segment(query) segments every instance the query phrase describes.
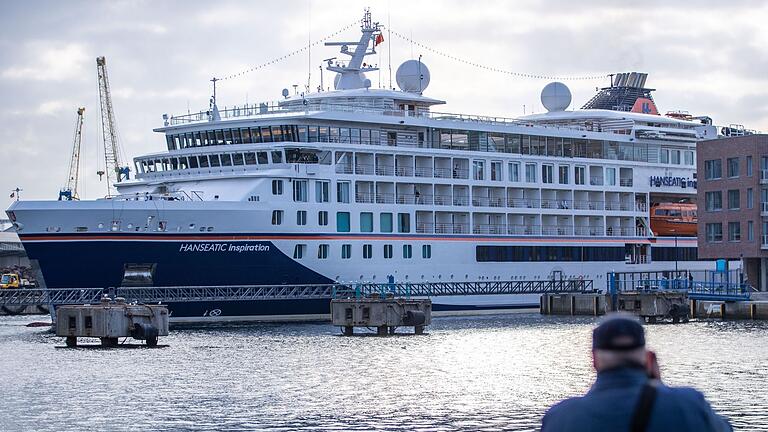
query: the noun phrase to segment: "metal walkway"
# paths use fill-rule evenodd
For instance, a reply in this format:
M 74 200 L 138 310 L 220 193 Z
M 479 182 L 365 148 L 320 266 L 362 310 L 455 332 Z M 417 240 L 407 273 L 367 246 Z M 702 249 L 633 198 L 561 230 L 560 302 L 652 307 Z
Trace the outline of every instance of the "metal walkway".
M 424 297 L 470 295 L 529 294 L 585 292 L 592 291 L 593 280 L 542 280 L 534 281 L 431 282 L 427 283 L 342 284 L 254 286 L 191 286 L 167 287 L 74 288 L 17 289 L 0 291 L 0 307 L 7 306 L 94 304 L 99 302 L 103 295 L 111 297 L 124 297 L 128 302 L 147 303 L 168 303 L 214 301 L 292 300 L 323 299 L 369 295 L 373 293 L 384 295 L 391 293 L 399 297 L 405 296 Z
M 737 273 L 731 274 L 725 273 L 721 274 L 708 271 L 687 272 L 683 271 L 662 271 L 658 272 L 620 272 L 608 273 L 607 280 L 607 286 L 608 292 L 638 291 L 684 291 L 689 299 L 711 301 L 749 301 L 754 288 L 747 284 L 731 281 L 739 279 Z

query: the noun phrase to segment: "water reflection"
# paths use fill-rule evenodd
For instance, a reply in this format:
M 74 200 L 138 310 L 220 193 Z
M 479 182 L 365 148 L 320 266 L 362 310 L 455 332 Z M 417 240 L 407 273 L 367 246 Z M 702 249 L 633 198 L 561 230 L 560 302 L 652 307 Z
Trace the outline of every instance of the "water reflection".
M 547 406 L 563 398 L 584 392 L 594 379 L 589 352 L 594 319 L 541 317 L 537 313 L 516 315 L 435 319 L 426 336 L 366 337 L 344 338 L 328 324 L 257 325 L 176 331 L 162 340 L 169 348 L 153 350 L 124 350 L 56 349 L 63 341 L 39 329 L 23 328 L 28 318 L 0 318 L 0 382 L 4 382 L 0 430 L 162 430 L 195 429 L 235 430 L 246 429 L 293 430 L 536 430 Z M 768 429 L 767 403 L 768 371 L 763 366 L 768 360 L 768 322 L 703 322 L 677 326 L 661 325 L 648 327 L 648 345 L 659 353 L 664 381 L 677 385 L 692 385 L 703 391 L 716 408 L 741 430 Z

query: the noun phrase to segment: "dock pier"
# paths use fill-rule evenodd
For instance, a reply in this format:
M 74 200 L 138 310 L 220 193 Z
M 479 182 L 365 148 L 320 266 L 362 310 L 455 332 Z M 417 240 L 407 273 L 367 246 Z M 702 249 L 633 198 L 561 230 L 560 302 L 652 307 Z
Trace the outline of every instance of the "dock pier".
M 376 292 L 367 297 L 357 298 L 348 298 L 332 299 L 331 304 L 331 320 L 332 324 L 343 328 L 345 337 L 354 335 L 354 327 L 376 328 L 379 336 L 395 333 L 397 327 L 414 327 L 414 333 L 418 335 L 423 334 L 425 327 L 431 324 L 432 302 L 428 299 L 416 299 L 396 298 L 392 295 L 381 296 Z

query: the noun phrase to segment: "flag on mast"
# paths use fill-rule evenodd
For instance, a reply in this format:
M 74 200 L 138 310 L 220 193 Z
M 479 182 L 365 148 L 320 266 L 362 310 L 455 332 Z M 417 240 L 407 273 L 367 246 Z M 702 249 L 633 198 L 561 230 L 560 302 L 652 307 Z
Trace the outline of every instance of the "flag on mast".
M 374 43 L 374 47 L 377 46 L 383 42 L 384 40 L 383 34 L 379 33 L 378 35 L 377 33 Z

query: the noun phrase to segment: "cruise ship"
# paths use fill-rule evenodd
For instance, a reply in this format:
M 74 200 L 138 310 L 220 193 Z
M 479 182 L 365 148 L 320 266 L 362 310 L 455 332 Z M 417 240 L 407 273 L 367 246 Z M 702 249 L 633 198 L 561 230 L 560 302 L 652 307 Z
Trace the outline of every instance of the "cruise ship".
M 164 135 L 165 150 L 133 158 L 133 176 L 116 182 L 117 194 L 101 199 L 76 201 L 17 201 L 7 211 L 31 260 L 37 260 L 48 287 L 186 286 L 313 284 L 396 281 L 401 282 L 585 279 L 604 285 L 607 271 L 668 271 L 678 259 L 690 270 L 710 269 L 713 263 L 697 260 L 696 237 L 657 235 L 650 227 L 650 208 L 660 203 L 696 201 L 695 143 L 718 136 L 710 118 L 659 115 L 643 73 L 619 73 L 580 109 L 569 110 L 572 95 L 565 85 L 556 81 L 545 86 L 540 97 L 548 112 L 514 118 L 444 113 L 439 108 L 446 102 L 426 95 L 431 74 L 422 60 L 407 60 L 396 71 L 397 88 L 374 88 L 364 74 L 378 69 L 365 61 L 382 39 L 382 28 L 365 13 L 358 41 L 325 43 L 339 48 L 343 59 L 328 60 L 327 70 L 335 73 L 334 90 L 290 94 L 284 89 L 281 101 L 220 109 L 214 96 L 207 111 L 177 116 L 164 115 L 162 125 L 153 131 Z M 171 306 L 173 320 L 312 319 L 328 315 L 328 299 L 185 303 Z M 433 298 L 435 311 L 481 311 L 537 306 L 538 295 L 478 295 Z

